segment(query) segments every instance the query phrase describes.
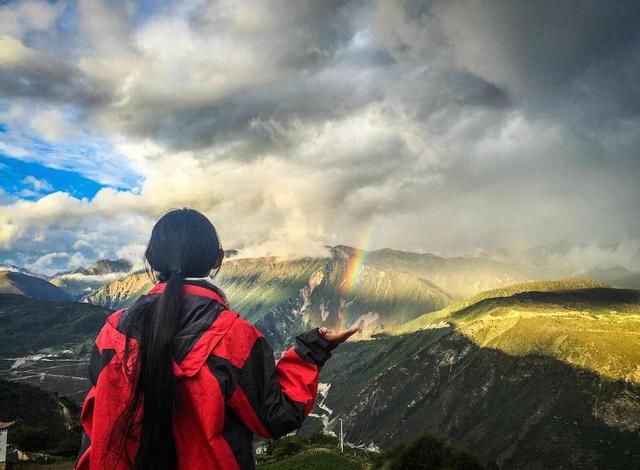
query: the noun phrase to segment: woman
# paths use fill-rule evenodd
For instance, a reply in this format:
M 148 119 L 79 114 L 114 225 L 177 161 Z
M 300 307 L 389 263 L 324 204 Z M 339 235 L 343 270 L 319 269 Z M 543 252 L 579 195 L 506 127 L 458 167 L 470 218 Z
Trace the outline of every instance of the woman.
M 111 314 L 97 337 L 90 362 L 89 372 L 92 386 L 84 402 L 81 419 L 85 434 L 76 469 L 123 469 L 152 470 L 175 469 L 254 469 L 252 439 L 254 434 L 275 439 L 298 428 L 314 405 L 320 368 L 330 356 L 330 351 L 358 330 L 354 328 L 335 333 L 317 328 L 297 337 L 295 345 L 275 364 L 273 353 L 260 331 L 229 309 L 224 293 L 207 281 L 209 273 L 220 268 L 224 254 L 214 227 L 205 216 L 190 208 L 168 212 L 154 226 L 145 255 L 149 273 L 161 281 L 131 307 Z

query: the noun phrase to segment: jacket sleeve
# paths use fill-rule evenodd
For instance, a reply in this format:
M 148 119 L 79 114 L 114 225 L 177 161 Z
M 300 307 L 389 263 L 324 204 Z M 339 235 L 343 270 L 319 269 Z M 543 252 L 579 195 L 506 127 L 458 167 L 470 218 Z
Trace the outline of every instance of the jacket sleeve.
M 104 368 L 115 355 L 115 350 L 106 346 L 106 338 L 105 329 L 103 328 L 97 338 L 91 353 L 89 362 L 88 375 L 90 385 L 90 389 L 83 403 L 81 414 L 82 436 L 81 444 L 76 463 L 75 470 L 88 470 L 90 466 L 91 442 L 93 423 L 93 418 L 96 390 L 100 374 Z
M 97 381 L 97 377 L 92 371 L 99 367 L 100 355 L 98 348 L 95 344 L 90 358 L 89 365 L 89 373 L 90 389 L 83 403 L 81 414 L 82 436 L 81 444 L 75 467 L 76 470 L 88 470 L 90 466 L 91 434 L 93 419 L 93 411 L 95 399 L 95 390 Z
M 234 412 L 252 432 L 266 438 L 278 438 L 300 427 L 304 419 L 312 409 L 316 398 L 320 368 L 331 355 L 328 343 L 319 333 L 317 328 L 297 337 L 295 346 L 286 352 L 276 365 L 273 352 L 262 335 L 256 339 L 247 359 L 242 367 L 234 369 L 234 389 L 227 402 Z

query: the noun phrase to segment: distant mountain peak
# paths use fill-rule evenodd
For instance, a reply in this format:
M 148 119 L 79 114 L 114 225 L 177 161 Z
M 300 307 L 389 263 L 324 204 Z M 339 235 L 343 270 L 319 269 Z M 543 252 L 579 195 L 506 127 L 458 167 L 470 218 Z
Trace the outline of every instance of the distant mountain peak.
M 17 271 L 0 271 L 0 294 L 12 294 L 25 296 L 43 300 L 58 301 L 67 301 L 71 299 L 66 292 L 46 280 Z
M 126 273 L 132 270 L 133 264 L 125 259 L 121 258 L 116 260 L 105 259 L 101 259 L 97 261 L 85 268 L 79 268 L 72 272 L 75 274 L 98 275 L 117 273 Z

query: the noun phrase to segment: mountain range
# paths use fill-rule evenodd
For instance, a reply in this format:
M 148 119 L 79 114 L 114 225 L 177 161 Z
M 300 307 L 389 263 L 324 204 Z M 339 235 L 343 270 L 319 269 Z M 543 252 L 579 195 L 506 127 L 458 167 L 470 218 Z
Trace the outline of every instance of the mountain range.
M 61 288 L 73 298 L 77 300 L 81 298 L 97 288 L 101 287 L 124 276 L 130 272 L 133 266 L 130 261 L 123 259 L 114 260 L 102 259 L 84 268 L 79 268 L 69 272 L 56 273 L 50 280 L 51 283 Z
M 230 306 L 258 325 L 278 352 L 289 346 L 297 333 L 313 326 L 343 327 L 357 323 L 363 329 L 356 339 L 340 347 L 323 369 L 317 405 L 302 432 L 336 432 L 341 417 L 349 443 L 384 448 L 411 440 L 425 431 L 446 442 L 467 448 L 483 461 L 496 461 L 501 468 L 640 468 L 637 446 L 640 418 L 640 290 L 612 288 L 605 282 L 590 279 L 538 280 L 525 268 L 484 258 L 449 258 L 390 250 L 364 251 L 344 246 L 332 247 L 327 257 L 294 259 L 233 257 L 225 262 L 216 280 L 230 298 Z M 110 272 L 118 277 L 81 295 L 75 287 L 60 284 L 82 303 L 38 299 L 40 292 L 23 289 L 0 297 L 0 378 L 33 384 L 80 402 L 86 387 L 83 370 L 92 340 L 110 310 L 128 306 L 151 285 L 145 272 L 130 272 L 123 266 Z M 75 274 L 94 276 L 90 269 Z
M 71 297 L 62 289 L 43 279 L 31 275 L 16 271 L 0 271 L 0 294 L 12 294 L 52 301 L 70 301 Z

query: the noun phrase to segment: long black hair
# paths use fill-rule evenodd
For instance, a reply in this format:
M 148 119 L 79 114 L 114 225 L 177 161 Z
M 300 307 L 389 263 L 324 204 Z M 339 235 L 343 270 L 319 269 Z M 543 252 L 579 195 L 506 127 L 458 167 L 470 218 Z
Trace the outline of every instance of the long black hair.
M 140 442 L 133 466 L 136 470 L 171 470 L 177 467 L 176 443 L 173 434 L 173 416 L 176 400 L 176 382 L 173 372 L 173 340 L 180 326 L 183 306 L 183 285 L 185 277 L 205 277 L 214 269 L 219 268 L 224 256 L 215 228 L 205 216 L 196 210 L 184 208 L 170 211 L 158 220 L 153 229 L 145 254 L 145 263 L 159 280 L 166 283 L 164 291 L 154 302 L 141 303 L 142 308 L 134 308 L 126 328 L 127 344 L 125 359 L 126 365 L 130 338 L 138 339 L 138 353 L 135 361 L 132 393 L 126 408 L 120 419 L 122 441 L 133 436 L 140 427 Z M 122 449 L 129 460 L 126 449 Z

